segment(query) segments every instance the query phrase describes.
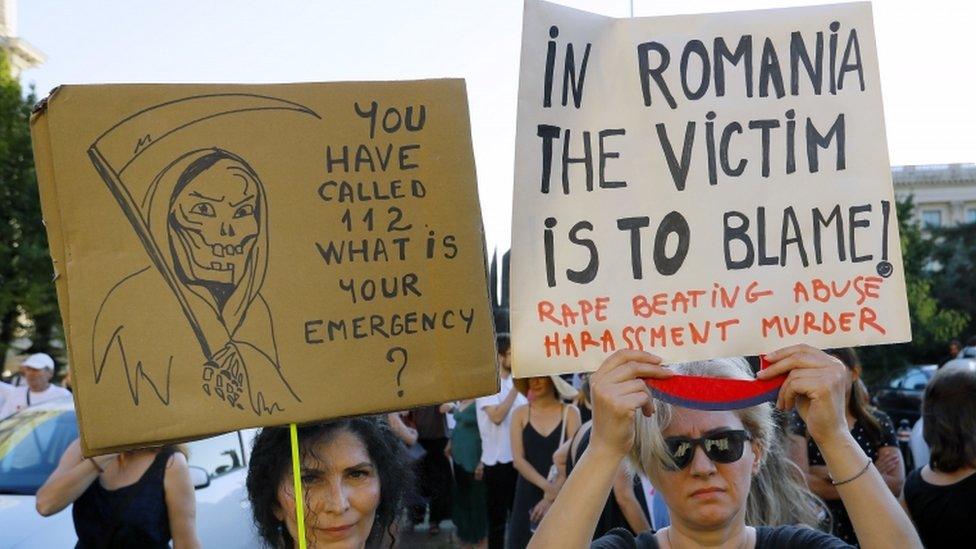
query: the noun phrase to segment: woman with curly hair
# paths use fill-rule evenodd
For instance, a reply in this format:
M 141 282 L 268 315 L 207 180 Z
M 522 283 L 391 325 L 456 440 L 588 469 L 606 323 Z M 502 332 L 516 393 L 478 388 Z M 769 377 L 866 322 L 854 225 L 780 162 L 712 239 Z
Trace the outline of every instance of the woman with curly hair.
M 306 537 L 309 547 L 345 547 L 356 548 L 384 546 L 389 539 L 395 539 L 394 524 L 402 509 L 406 491 L 413 483 L 403 446 L 383 419 L 371 416 L 361 416 L 302 426 L 298 430 Z M 255 440 L 247 478 L 248 495 L 259 533 L 270 547 L 288 549 L 295 547 L 298 534 L 292 473 L 290 437 L 288 428 L 270 427 L 262 430 Z

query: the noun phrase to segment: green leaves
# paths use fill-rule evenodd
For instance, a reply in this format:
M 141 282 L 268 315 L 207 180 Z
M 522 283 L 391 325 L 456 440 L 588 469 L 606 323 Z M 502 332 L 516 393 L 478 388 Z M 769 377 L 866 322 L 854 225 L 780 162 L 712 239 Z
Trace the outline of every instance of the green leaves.
M 25 98 L 19 83 L 11 76 L 6 56 L 0 52 L 0 320 L 0 357 L 4 354 L 13 337 L 30 336 L 38 349 L 47 349 L 50 339 L 61 334 L 60 323 L 52 275 L 53 271 L 41 214 L 39 197 L 34 168 L 29 125 L 30 113 L 36 98 L 32 89 Z
M 902 253 L 905 272 L 907 297 L 914 340 L 908 344 L 866 347 L 859 350 L 868 380 L 877 379 L 889 371 L 908 364 L 937 363 L 945 360 L 948 350 L 948 342 L 957 338 L 963 340 L 974 333 L 972 322 L 976 317 L 976 279 L 973 268 L 976 257 L 976 225 L 967 225 L 924 233 L 915 222 L 913 201 L 910 197 L 897 204 Z

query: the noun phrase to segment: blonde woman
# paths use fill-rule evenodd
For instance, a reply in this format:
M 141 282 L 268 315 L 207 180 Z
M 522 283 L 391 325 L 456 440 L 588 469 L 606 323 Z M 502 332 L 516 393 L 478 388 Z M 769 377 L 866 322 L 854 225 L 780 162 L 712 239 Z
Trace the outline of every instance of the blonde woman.
M 672 525 L 657 532 L 644 532 L 635 537 L 618 530 L 593 542 L 592 547 L 685 548 L 705 546 L 727 548 L 791 547 L 795 548 L 846 547 L 845 543 L 823 532 L 800 526 L 754 526 L 746 523 L 747 501 L 754 477 L 762 470 L 774 429 L 770 403 L 734 411 L 702 411 L 667 405 L 651 398 L 643 378 L 668 378 L 676 373 L 745 379 L 751 377 L 742 359 L 707 361 L 663 368 L 660 358 L 643 352 L 626 350 L 613 353 L 590 379 L 594 405 L 594 423 L 591 444 L 563 488 L 532 540 L 532 547 L 586 547 L 620 462 L 629 454 L 662 493 L 670 511 Z M 860 542 L 869 547 L 922 547 L 917 533 L 875 467 L 853 439 L 844 420 L 844 397 L 849 378 L 841 361 L 809 346 L 797 345 L 767 355 L 772 365 L 758 375 L 764 379 L 787 373 L 777 404 L 781 410 L 796 407 L 824 455 L 831 478 L 847 508 Z

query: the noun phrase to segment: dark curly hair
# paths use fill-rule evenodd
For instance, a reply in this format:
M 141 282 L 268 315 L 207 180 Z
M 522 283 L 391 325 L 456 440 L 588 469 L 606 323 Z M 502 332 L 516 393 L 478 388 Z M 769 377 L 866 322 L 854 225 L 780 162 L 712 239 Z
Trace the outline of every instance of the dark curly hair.
M 321 442 L 327 442 L 341 432 L 351 433 L 362 441 L 378 473 L 380 484 L 380 501 L 366 546 L 378 546 L 386 533 L 397 518 L 413 484 L 413 474 L 402 443 L 391 430 L 385 419 L 377 416 L 359 416 L 298 427 L 300 453 L 303 457 Z M 254 441 L 246 482 L 247 491 L 258 532 L 270 547 L 290 549 L 296 546 L 282 523 L 274 514 L 279 507 L 277 496 L 279 487 L 291 470 L 291 449 L 289 427 L 266 427 L 258 434 Z

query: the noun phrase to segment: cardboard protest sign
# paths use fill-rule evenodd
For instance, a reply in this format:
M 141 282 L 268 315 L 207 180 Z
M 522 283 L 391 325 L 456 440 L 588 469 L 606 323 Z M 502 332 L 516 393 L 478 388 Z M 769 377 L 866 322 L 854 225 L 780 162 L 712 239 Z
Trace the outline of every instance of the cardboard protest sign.
M 491 393 L 497 386 L 492 320 L 487 290 L 485 257 L 464 83 L 458 79 L 429 81 L 269 85 L 116 85 L 59 87 L 35 113 L 32 124 L 42 203 L 55 269 L 59 302 L 65 323 L 83 447 L 88 454 L 193 438 L 244 427 L 274 425 L 398 409 Z
M 907 341 L 910 331 L 883 116 L 874 34 L 869 3 L 702 15 L 613 19 L 534 0 L 525 3 L 517 130 L 513 227 L 511 310 L 515 374 L 519 377 L 596 369 L 607 354 L 621 348 L 647 350 L 671 362 L 768 352 L 788 344 L 805 343 L 821 348 Z M 747 403 L 776 389 L 753 387 L 733 397 Z

